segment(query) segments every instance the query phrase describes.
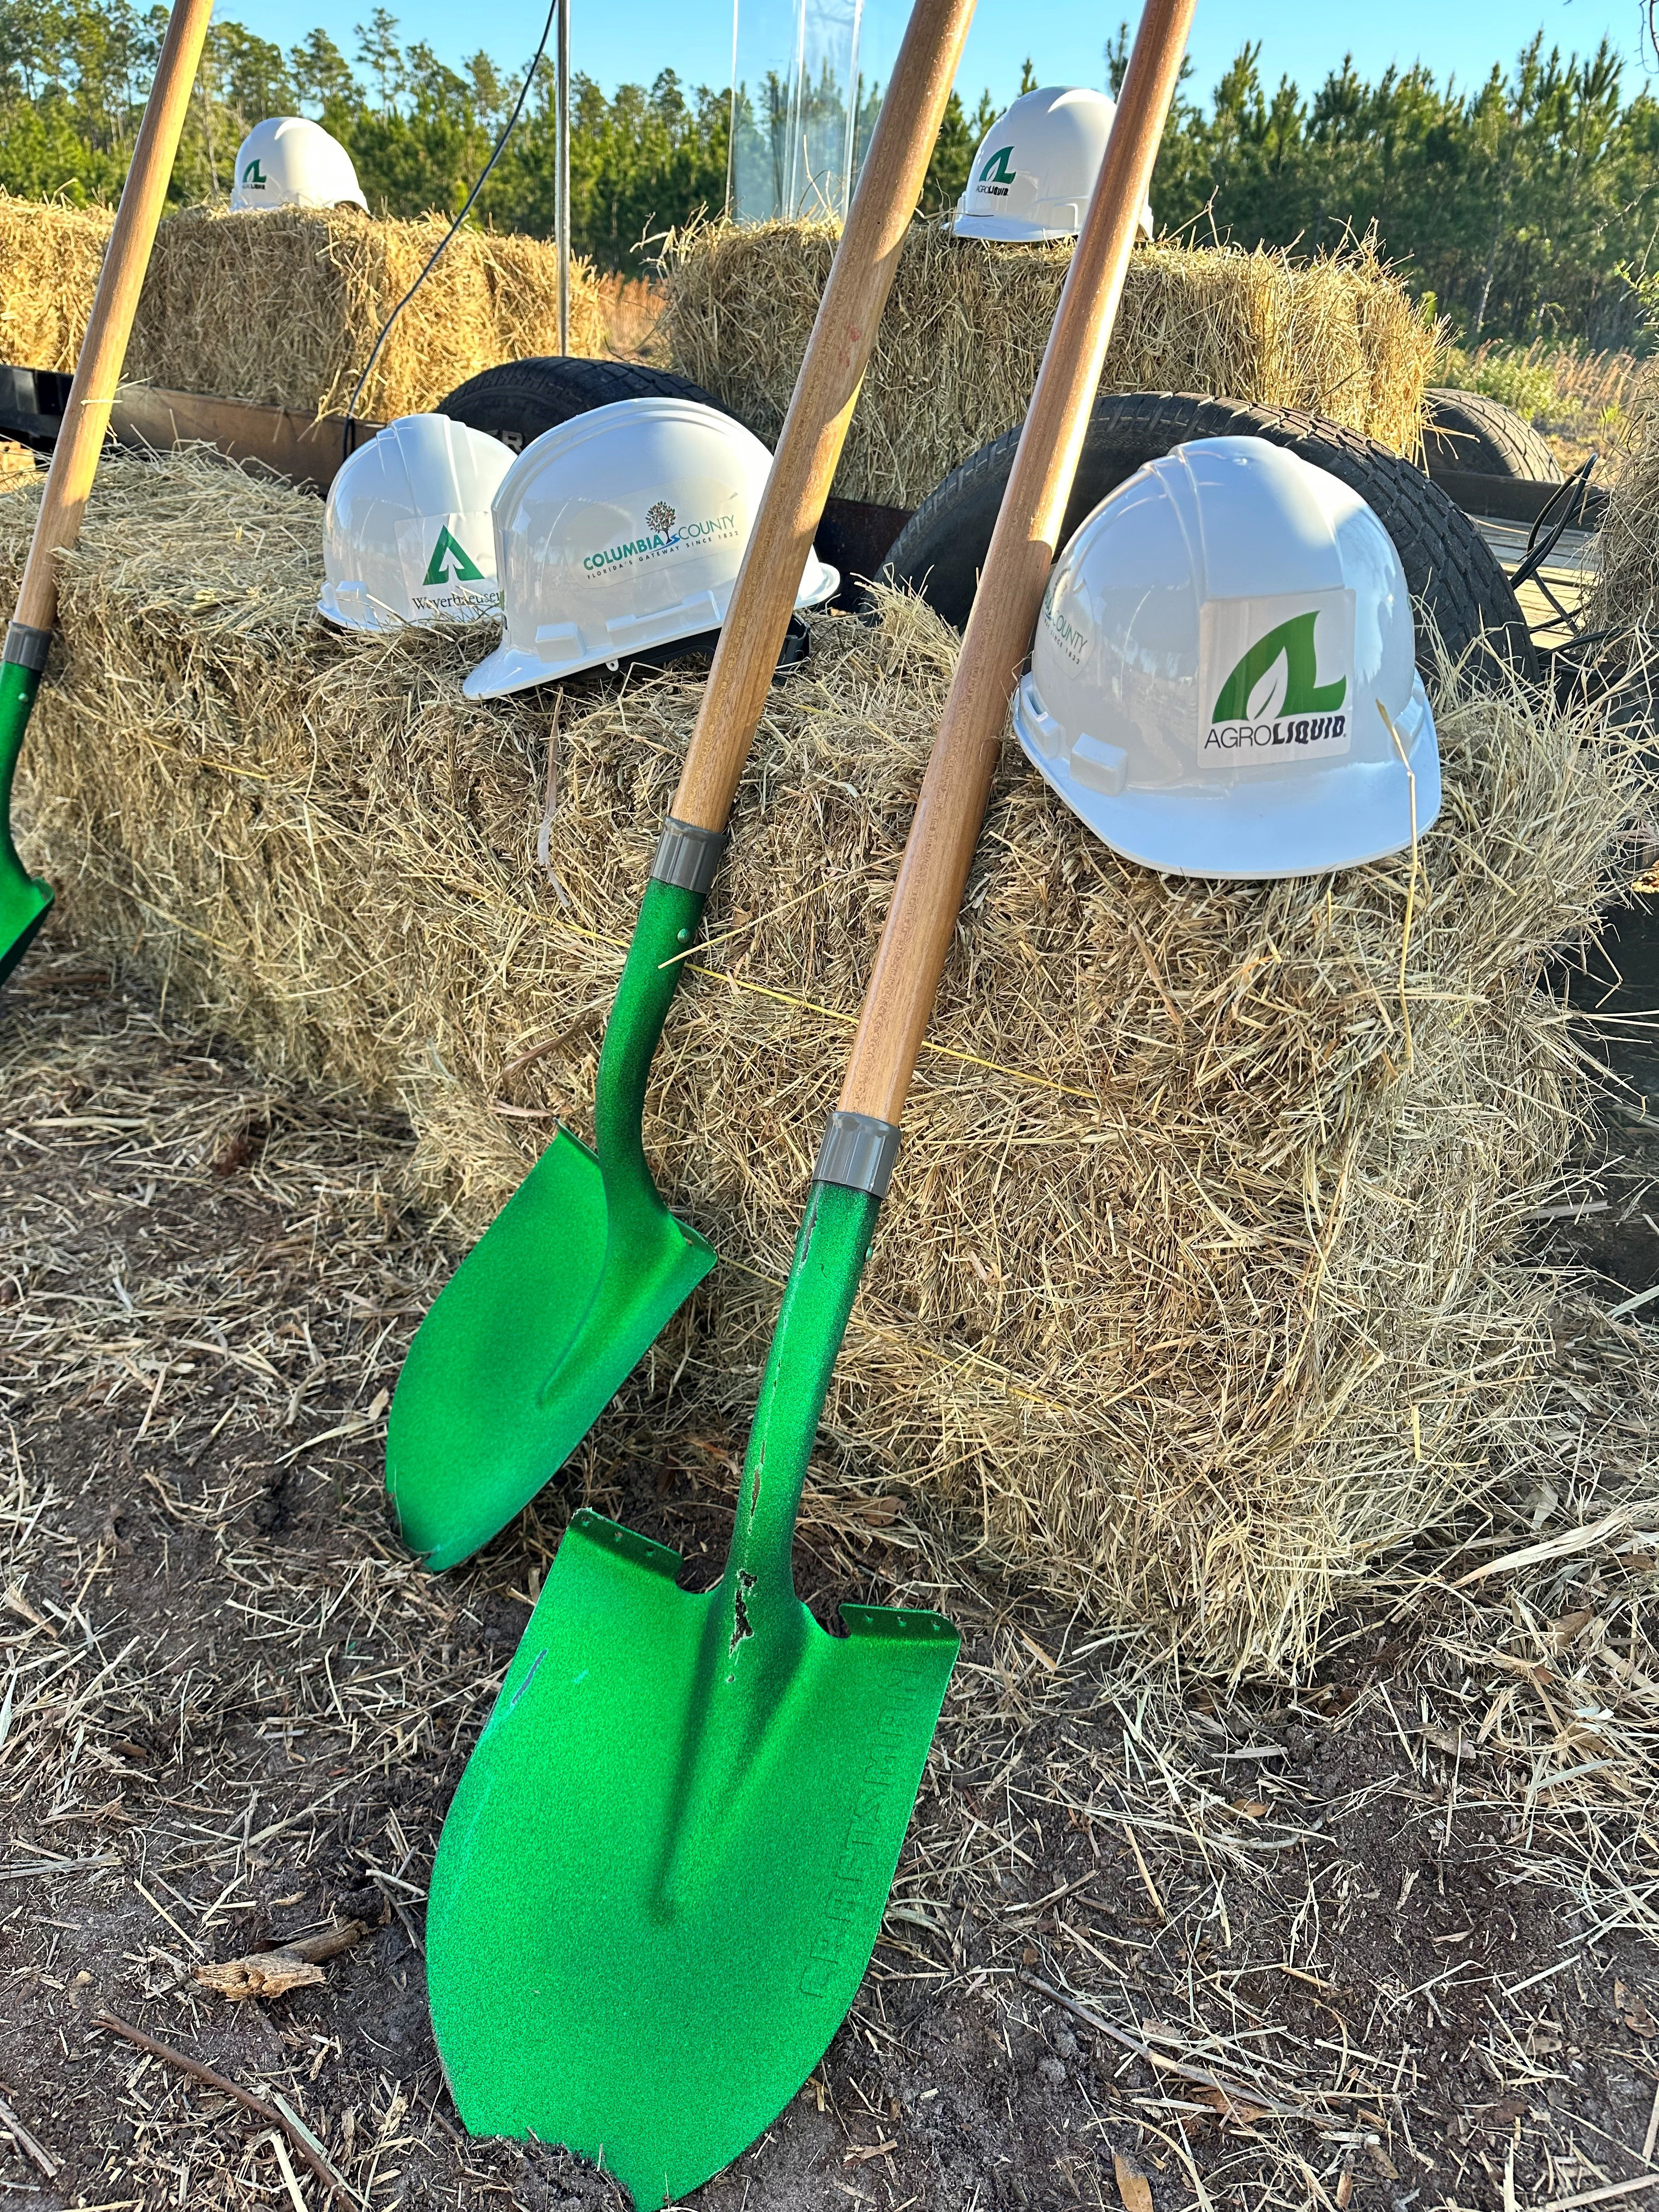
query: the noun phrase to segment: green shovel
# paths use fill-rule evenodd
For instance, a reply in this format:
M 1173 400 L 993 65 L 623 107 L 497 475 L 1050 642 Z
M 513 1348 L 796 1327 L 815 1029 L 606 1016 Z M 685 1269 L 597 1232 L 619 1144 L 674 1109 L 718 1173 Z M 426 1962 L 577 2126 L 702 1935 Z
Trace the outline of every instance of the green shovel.
M 53 902 L 51 884 L 29 876 L 16 850 L 10 829 L 11 797 L 18 757 L 56 625 L 58 598 L 57 556 L 74 545 L 92 485 L 210 15 L 212 0 L 175 0 L 116 217 L 47 478 L 15 611 L 0 653 L 0 985 L 21 962 Z
M 823 297 L 705 690 L 672 808 L 655 856 L 603 1042 L 593 1107 L 597 1152 L 562 1129 L 435 1301 L 407 1352 L 390 1414 L 386 1482 L 406 1541 L 437 1571 L 459 1563 L 504 1527 L 562 1465 L 681 1304 L 717 1261 L 713 1248 L 668 1210 L 649 1172 L 641 1136 L 644 1097 L 653 1055 L 725 845 L 725 830 L 774 672 L 973 12 L 974 0 L 916 0 Z
M 840 1637 L 821 1627 L 794 1594 L 793 1532 L 817 1426 L 898 1145 L 898 1121 L 956 924 L 1013 685 L 1030 639 L 1182 54 L 1194 0 L 1148 0 L 1096 191 L 1063 295 L 913 822 L 840 1098 L 820 1152 L 750 1433 L 723 1580 L 707 1595 L 680 1589 L 678 1555 L 586 1511 L 575 1516 L 448 1814 L 432 1877 L 427 1930 L 429 1999 L 445 2073 L 468 2129 L 563 2143 L 617 2174 L 644 2212 L 699 2185 L 756 2139 L 816 2064 L 849 2007 L 870 1958 L 958 1641 L 936 1613 L 842 1606 Z

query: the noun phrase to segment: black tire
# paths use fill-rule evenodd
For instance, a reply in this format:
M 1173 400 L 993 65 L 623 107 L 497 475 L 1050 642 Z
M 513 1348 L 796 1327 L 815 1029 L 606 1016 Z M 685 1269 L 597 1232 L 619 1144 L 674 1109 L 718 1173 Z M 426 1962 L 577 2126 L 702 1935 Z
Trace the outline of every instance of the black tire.
M 1375 441 L 1308 412 L 1179 394 L 1103 394 L 1095 404 L 1061 532 L 1062 544 L 1096 505 L 1141 466 L 1188 440 L 1252 434 L 1283 447 L 1331 472 L 1366 500 L 1387 529 L 1401 556 L 1414 606 L 1429 618 L 1447 650 L 1456 658 L 1481 639 L 1487 652 L 1527 678 L 1537 680 L 1538 661 L 1524 617 L 1504 572 L 1473 523 L 1422 472 Z M 957 628 L 964 626 L 1019 438 L 1016 429 L 981 449 L 947 477 L 916 510 L 888 554 L 881 580 L 909 584 Z M 1434 663 L 1427 624 L 1420 624 L 1419 659 L 1426 675 Z
M 1445 475 L 1475 474 L 1556 483 L 1564 481 L 1562 470 L 1545 439 L 1520 415 L 1482 392 L 1435 387 L 1425 393 L 1425 465 L 1431 478 L 1438 482 Z
M 436 412 L 500 439 L 518 452 L 542 433 L 593 409 L 628 399 L 665 397 L 690 399 L 728 414 L 732 412 L 698 385 L 669 372 L 629 362 L 585 357 L 532 357 L 489 368 L 475 375 L 439 403 Z

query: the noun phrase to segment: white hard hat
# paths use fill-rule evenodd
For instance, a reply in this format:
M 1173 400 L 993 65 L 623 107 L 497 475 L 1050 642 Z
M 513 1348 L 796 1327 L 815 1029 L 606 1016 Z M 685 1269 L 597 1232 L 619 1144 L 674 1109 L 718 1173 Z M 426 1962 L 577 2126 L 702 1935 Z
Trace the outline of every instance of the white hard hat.
M 368 211 L 350 157 L 343 145 L 314 122 L 297 116 L 263 119 L 245 138 L 237 154 L 230 203 L 233 210 L 289 206 L 324 210 L 348 201 Z
M 1415 665 L 1413 623 L 1406 579 L 1393 542 L 1365 501 L 1331 474 L 1261 439 L 1228 437 L 1188 443 L 1142 468 L 1086 517 L 1055 565 L 1044 599 L 1030 671 L 1017 690 L 1013 725 L 1025 753 L 1072 809 L 1116 852 L 1155 868 L 1202 877 L 1263 878 L 1321 872 L 1403 850 L 1435 820 L 1441 800 L 1439 757 L 1428 702 Z
M 524 449 L 501 484 L 493 507 L 496 564 L 504 600 L 504 642 L 464 681 L 470 697 L 495 697 L 716 629 L 724 620 L 772 459 L 765 446 L 740 423 L 714 408 L 678 398 L 641 398 L 592 409 L 544 432 Z M 837 590 L 839 575 L 809 552 L 795 605 L 817 605 Z
M 1022 95 L 992 126 L 974 156 L 966 188 L 957 206 L 954 230 L 958 236 L 1016 241 L 1048 240 L 1078 235 L 1101 167 L 1116 109 L 1110 97 L 1087 88 L 1043 88 Z M 1139 226 L 1151 237 L 1153 219 L 1149 202 L 1142 210 Z
M 324 546 L 325 582 L 319 601 L 319 612 L 339 626 L 372 631 L 500 615 L 502 597 L 496 580 L 490 503 L 516 458 L 503 442 L 438 414 L 397 418 L 347 459 L 334 477 L 326 505 Z

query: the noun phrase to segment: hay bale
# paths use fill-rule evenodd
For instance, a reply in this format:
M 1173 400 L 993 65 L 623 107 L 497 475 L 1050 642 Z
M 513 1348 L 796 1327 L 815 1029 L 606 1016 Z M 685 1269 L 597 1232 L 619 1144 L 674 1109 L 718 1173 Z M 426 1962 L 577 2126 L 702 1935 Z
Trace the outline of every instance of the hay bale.
M 343 410 L 387 315 L 408 290 L 448 223 L 436 214 L 416 222 L 373 220 L 354 209 L 234 212 L 217 204 L 181 210 L 160 224 L 125 369 L 130 380 L 319 414 Z M 458 234 L 392 329 L 358 405 L 370 419 L 426 410 L 482 368 L 557 349 L 556 257 L 550 241 L 467 228 Z M 38 368 L 74 368 L 112 220 L 108 212 L 0 198 L 0 359 Z M 571 350 L 594 356 L 605 351 L 603 315 L 594 272 L 579 258 L 571 265 Z
M 435 214 L 415 222 L 374 221 L 355 210 L 234 211 L 216 204 L 184 210 L 161 224 L 130 348 L 127 374 L 139 381 L 323 413 L 343 409 L 385 321 L 449 225 Z M 495 363 L 557 350 L 556 253 L 549 241 L 468 228 L 459 233 L 394 325 L 359 404 L 359 411 L 378 420 L 429 409 L 465 379 Z M 571 344 L 575 353 L 601 353 L 605 337 L 592 272 L 586 263 L 572 262 Z
M 79 208 L 63 201 L 40 202 L 15 198 L 0 189 L 0 363 L 72 373 L 83 340 L 114 211 L 102 207 Z
M 1583 713 L 1491 694 L 1443 708 L 1447 805 L 1413 869 L 1409 857 L 1328 878 L 1252 887 L 1182 881 L 1122 865 L 1061 809 L 1009 744 L 906 1126 L 905 1145 L 820 1442 L 836 1480 L 906 1491 L 922 1521 L 1103 1622 L 1138 1624 L 1212 1666 L 1288 1665 L 1307 1656 L 1322 1610 L 1369 1561 L 1550 1452 L 1540 1415 L 1553 1279 L 1513 1258 L 1529 1207 L 1553 1193 L 1581 1103 L 1571 1040 L 1533 981 L 1543 948 L 1590 922 L 1630 787 L 1626 754 Z M 537 866 L 551 700 L 465 701 L 457 681 L 485 639 L 421 633 L 357 642 L 315 620 L 320 508 L 301 496 L 186 456 L 107 465 L 64 580 L 62 654 L 42 695 L 27 754 L 29 858 L 60 883 L 59 921 L 280 1069 L 407 1112 L 425 1188 L 462 1236 L 480 1228 L 562 1117 L 588 1126 L 597 1039 L 700 693 L 685 675 L 578 678 L 564 693 L 550 850 L 556 889 Z M 878 626 L 820 617 L 809 669 L 774 690 L 738 805 L 732 854 L 659 1056 L 647 1144 L 665 1192 L 724 1259 L 600 1426 L 600 1455 L 642 1419 L 672 1459 L 723 1466 L 748 1417 L 818 1132 L 832 1102 L 957 641 L 921 604 L 890 599 Z M 0 564 L 21 559 L 29 499 L 0 514 Z
M 1280 252 L 1187 247 L 1160 241 L 1133 254 L 1101 387 L 1108 391 L 1190 391 L 1245 401 L 1310 408 L 1411 455 L 1419 451 L 1423 396 L 1434 350 L 1434 334 L 1370 245 L 1297 264 Z M 1071 258 L 1071 248 L 954 240 L 944 221 L 913 224 L 906 240 L 834 489 L 840 496 L 912 507 L 958 462 L 1023 419 Z M 698 224 L 670 238 L 662 259 L 668 298 L 664 328 L 673 368 L 709 388 L 768 443 L 775 443 L 839 234 L 829 222 L 781 222 Z
M 1597 581 L 1583 610 L 1584 627 L 1590 634 L 1607 630 L 1631 638 L 1642 653 L 1659 619 L 1659 365 L 1651 365 L 1642 373 L 1632 392 L 1619 454 L 1613 466 L 1607 507 L 1599 538 Z

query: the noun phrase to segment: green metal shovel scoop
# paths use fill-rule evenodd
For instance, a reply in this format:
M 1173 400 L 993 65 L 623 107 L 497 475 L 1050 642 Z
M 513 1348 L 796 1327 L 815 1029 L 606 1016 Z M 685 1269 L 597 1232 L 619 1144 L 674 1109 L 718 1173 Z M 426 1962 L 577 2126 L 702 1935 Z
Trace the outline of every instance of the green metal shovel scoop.
M 1097 187 L 1061 302 L 913 823 L 836 1111 L 823 1142 L 759 1395 L 722 1581 L 705 1595 L 678 1589 L 678 1555 L 587 1512 L 575 1517 L 449 1812 L 432 1877 L 427 1930 L 429 2002 L 447 2080 L 469 2130 L 562 2142 L 617 2174 L 642 2208 L 657 2208 L 718 2172 L 773 2119 L 821 2056 L 856 1992 L 875 1940 L 958 1640 L 936 1613 L 843 1606 L 838 1638 L 814 1621 L 793 1590 L 790 1548 L 809 1455 L 899 1140 L 898 1121 L 954 929 L 1013 685 L 1031 635 L 1189 21 L 1193 0 L 1148 0 Z
M 725 829 L 759 719 L 972 15 L 974 0 L 916 0 L 814 325 L 635 927 L 602 1048 L 595 1091 L 596 1154 L 563 1129 L 440 1295 L 410 1346 L 387 1427 L 387 1486 L 406 1541 L 436 1570 L 457 1564 L 499 1531 L 556 1472 L 717 1256 L 704 1239 L 675 1218 L 653 1183 L 642 1147 L 641 1115 L 651 1063 L 725 843 Z
M 11 836 L 11 799 L 16 767 L 57 621 L 57 556 L 74 545 L 93 482 L 211 11 L 211 0 L 175 0 L 112 234 L 53 456 L 13 619 L 0 653 L 0 986 L 26 954 L 53 902 L 51 885 L 27 874 Z

